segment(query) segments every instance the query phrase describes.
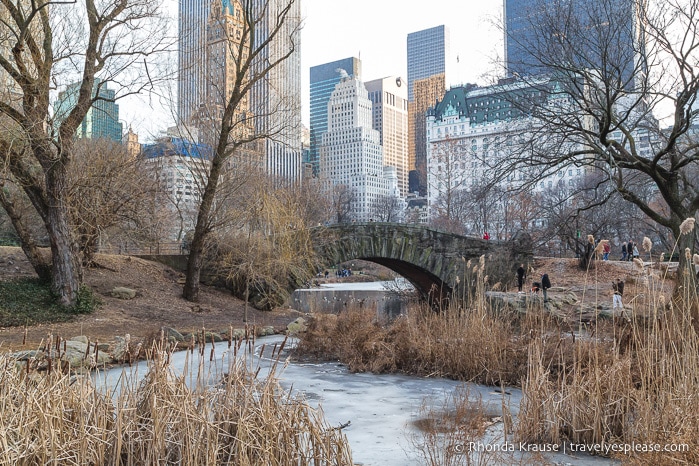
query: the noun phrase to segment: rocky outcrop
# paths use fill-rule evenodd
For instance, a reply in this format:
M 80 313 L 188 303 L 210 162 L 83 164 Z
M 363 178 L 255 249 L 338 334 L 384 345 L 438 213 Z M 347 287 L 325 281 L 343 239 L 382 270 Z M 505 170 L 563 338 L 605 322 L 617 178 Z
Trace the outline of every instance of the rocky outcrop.
M 576 293 L 564 288 L 552 288 L 548 293 L 548 301 L 544 302 L 542 293 L 526 293 L 520 294 L 508 292 L 486 292 L 487 299 L 492 309 L 496 311 L 514 311 L 522 313 L 543 309 L 546 313 L 562 322 L 567 322 L 571 324 L 592 322 L 599 318 L 605 319 L 615 316 L 611 302 L 603 301 L 593 302 L 589 300 L 581 301 Z

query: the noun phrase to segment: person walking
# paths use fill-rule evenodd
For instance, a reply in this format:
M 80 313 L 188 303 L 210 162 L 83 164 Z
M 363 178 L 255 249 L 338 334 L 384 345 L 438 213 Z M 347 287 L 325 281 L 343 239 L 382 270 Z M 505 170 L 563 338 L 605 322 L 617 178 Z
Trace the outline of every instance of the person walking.
M 633 250 L 634 244 L 632 240 L 629 240 L 627 246 L 627 259 L 628 261 L 632 261 L 633 259 Z
M 526 275 L 526 272 L 524 268 L 524 264 L 520 264 L 520 265 L 516 272 L 517 275 L 518 291 L 519 294 L 523 293 L 522 289 Z
M 611 252 L 611 246 L 609 242 L 607 241 L 606 240 L 603 244 L 603 259 L 604 261 L 608 261 L 610 252 Z
M 544 302 L 548 302 L 547 291 L 551 287 L 551 283 L 549 277 L 547 273 L 544 273 L 541 278 L 541 287 L 543 292 Z
M 626 261 L 627 259 L 627 243 L 625 242 L 623 242 L 621 251 L 622 251 L 621 261 Z
M 633 259 L 635 259 L 640 258 L 640 254 L 636 244 L 634 242 L 633 249 Z
M 617 278 L 616 282 L 612 281 L 613 293 L 613 310 L 618 309 L 623 310 L 622 298 L 624 290 L 624 282 Z

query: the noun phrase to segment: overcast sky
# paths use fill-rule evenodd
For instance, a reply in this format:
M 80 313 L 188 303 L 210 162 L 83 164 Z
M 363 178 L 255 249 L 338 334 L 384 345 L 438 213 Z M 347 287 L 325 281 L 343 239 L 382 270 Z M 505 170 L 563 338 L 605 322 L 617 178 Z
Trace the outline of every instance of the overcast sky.
M 431 0 L 426 1 L 400 0 L 301 0 L 304 23 L 302 34 L 302 70 L 303 122 L 308 126 L 309 73 L 310 67 L 353 56 L 362 58 L 362 80 L 366 81 L 394 75 L 407 79 L 407 53 L 406 46 L 408 33 L 444 24 L 449 28 L 451 37 L 451 56 L 453 72 L 447 85 L 471 82 L 485 83 L 484 75 L 491 75 L 497 67 L 493 64 L 503 55 L 502 34 L 495 25 L 501 20 L 503 0 Z M 456 56 L 460 59 L 456 67 Z
M 448 85 L 470 82 L 485 84 L 498 68 L 495 64 L 503 55 L 502 34 L 495 25 L 501 21 L 503 0 L 433 0 L 429 1 L 401 0 L 300 0 L 303 19 L 301 46 L 303 123 L 309 127 L 309 73 L 310 67 L 354 56 L 361 58 L 364 82 L 388 76 L 400 76 L 407 80 L 407 34 L 444 24 L 450 29 L 451 60 L 452 72 Z M 152 134 L 166 129 L 171 118 L 157 97 L 143 95 L 120 101 L 120 118 L 124 123 L 133 125 L 135 131 L 140 133 L 141 141 L 151 139 Z M 177 0 L 166 1 L 175 22 L 177 17 Z

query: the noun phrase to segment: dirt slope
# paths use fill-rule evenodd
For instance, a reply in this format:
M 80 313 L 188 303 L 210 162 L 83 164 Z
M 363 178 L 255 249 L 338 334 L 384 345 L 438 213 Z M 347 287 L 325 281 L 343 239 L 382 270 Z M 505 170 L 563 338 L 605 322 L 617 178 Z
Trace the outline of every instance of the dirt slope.
M 100 309 L 89 315 L 79 316 L 73 322 L 34 326 L 28 329 L 28 340 L 26 347 L 35 347 L 50 333 L 67 338 L 79 335 L 87 335 L 92 341 L 108 342 L 127 333 L 135 337 L 142 337 L 151 332 L 158 332 L 161 326 L 168 326 L 183 332 L 204 328 L 214 331 L 222 331 L 230 326 L 244 327 L 244 302 L 235 298 L 225 291 L 203 286 L 200 303 L 194 304 L 181 298 L 183 275 L 163 265 L 128 256 L 98 255 L 97 260 L 99 267 L 87 269 L 85 273 L 85 283 L 93 288 L 103 302 Z M 0 247 L 0 280 L 23 276 L 35 276 L 20 248 Z M 281 329 L 296 318 L 296 313 L 289 310 L 262 312 L 249 308 L 249 323 L 260 326 L 272 325 Z M 0 349 L 14 349 L 21 347 L 24 328 L 0 328 Z M 112 297 L 109 292 L 119 285 L 137 290 L 137 297 L 131 300 L 124 300 Z

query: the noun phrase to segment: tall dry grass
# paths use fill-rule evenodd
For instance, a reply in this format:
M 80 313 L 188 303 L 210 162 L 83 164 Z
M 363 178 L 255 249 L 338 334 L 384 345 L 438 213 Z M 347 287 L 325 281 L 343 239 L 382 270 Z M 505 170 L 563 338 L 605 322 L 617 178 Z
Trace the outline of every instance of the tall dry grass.
M 484 266 L 482 262 L 471 266 L 469 261 L 463 283 L 475 284 L 475 291 L 464 295 L 465 299 L 438 311 L 426 305 L 413 305 L 405 315 L 391 321 L 377 317 L 374 311 L 363 309 L 350 309 L 337 315 L 321 314 L 314 316 L 296 348 L 296 354 L 300 356 L 339 360 L 347 364 L 351 371 L 392 372 L 400 372 L 429 376 L 436 376 L 496 385 L 519 385 L 527 370 L 527 346 L 531 335 L 556 327 L 555 320 L 530 301 L 529 312 L 523 313 L 508 309 L 493 309 L 486 297 L 484 285 L 488 278 L 483 275 Z M 555 349 L 562 339 L 548 339 L 547 352 L 552 358 L 561 356 Z
M 555 377 L 549 372 L 540 339 L 535 339 L 529 346 L 529 370 L 523 382 L 523 398 L 516 432 L 518 440 L 535 443 L 562 443 L 633 446 L 652 451 L 628 452 L 611 454 L 629 464 L 699 464 L 699 347 L 699 337 L 695 329 L 691 301 L 698 299 L 695 292 L 694 297 L 681 296 L 665 305 L 662 297 L 647 296 L 628 312 L 628 320 L 613 338 L 596 338 L 579 341 L 575 347 L 573 360 L 564 365 Z
M 528 349 L 529 368 L 523 383 L 523 398 L 515 437 L 523 442 L 616 445 L 620 448 L 637 448 L 641 450 L 611 453 L 626 464 L 699 464 L 699 338 L 696 315 L 699 298 L 690 259 L 687 269 L 679 271 L 675 291 L 671 300 L 663 292 L 667 274 L 657 277 L 650 273 L 643 261 L 635 260 L 635 266 L 641 273 L 641 285 L 635 284 L 640 297 L 628 306 L 611 335 L 603 333 L 577 342 L 573 354 L 554 376 L 549 369 L 549 361 L 540 338 L 533 339 Z M 651 246 L 644 241 L 644 248 L 652 261 Z
M 437 314 L 432 309 L 419 307 L 389 323 L 376 318 L 376 312 L 363 309 L 351 309 L 338 315 L 318 315 L 312 319 L 296 350 L 296 356 L 338 360 L 348 365 L 350 371 L 382 373 L 399 372 L 429 376 L 438 376 L 498 385 L 519 383 L 522 368 L 526 366 L 526 352 L 522 352 L 522 343 L 515 338 L 512 326 L 506 322 L 488 316 L 481 310 L 465 313 L 458 310 L 450 310 Z
M 202 374 L 201 365 L 193 384 L 185 376 L 176 374 L 169 365 L 169 353 L 154 349 L 147 375 L 138 383 L 126 383 L 113 393 L 95 387 L 90 378 L 74 377 L 57 369 L 50 372 L 29 372 L 7 356 L 0 356 L 0 465 L 62 464 L 136 465 L 186 464 L 191 465 L 352 465 L 351 453 L 344 434 L 326 423 L 321 412 L 313 409 L 302 399 L 285 392 L 278 383 L 275 366 L 265 379 L 258 377 L 259 368 L 250 364 L 251 358 L 239 358 L 230 368 L 229 372 L 214 385 L 203 384 L 209 374 Z

